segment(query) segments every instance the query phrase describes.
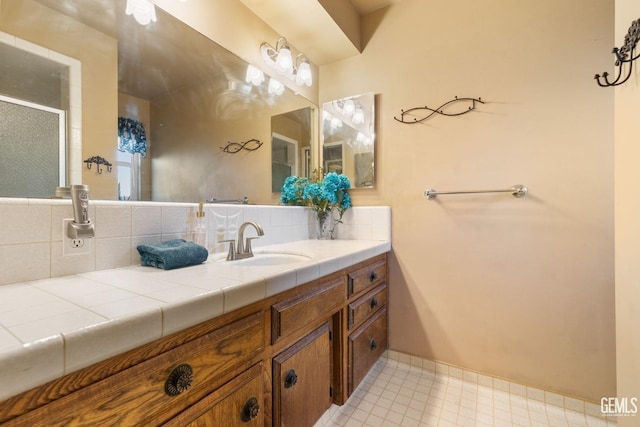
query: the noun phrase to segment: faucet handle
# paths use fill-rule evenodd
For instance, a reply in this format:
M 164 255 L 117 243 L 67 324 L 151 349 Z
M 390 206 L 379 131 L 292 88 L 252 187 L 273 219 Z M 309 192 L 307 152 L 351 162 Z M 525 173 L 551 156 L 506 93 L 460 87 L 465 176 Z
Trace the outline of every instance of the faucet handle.
M 251 254 L 248 256 L 253 256 L 252 249 L 251 241 L 259 238 L 259 236 L 255 236 L 253 237 L 249 237 L 245 238 L 245 249 L 244 247 L 245 253 Z
M 231 261 L 236 259 L 235 245 L 235 241 L 234 239 L 230 239 L 228 240 L 224 240 L 220 241 L 220 243 L 224 243 L 228 242 L 229 243 L 229 247 L 228 254 L 226 259 L 227 261 Z

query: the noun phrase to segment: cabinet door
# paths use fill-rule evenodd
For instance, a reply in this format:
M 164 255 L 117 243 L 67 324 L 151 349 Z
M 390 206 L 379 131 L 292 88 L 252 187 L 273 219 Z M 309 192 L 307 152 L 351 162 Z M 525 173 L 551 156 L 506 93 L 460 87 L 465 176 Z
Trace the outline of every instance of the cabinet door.
M 274 426 L 289 427 L 311 427 L 331 405 L 332 355 L 332 347 L 329 321 L 321 326 L 278 355 L 273 360 L 273 391 L 274 405 L 273 412 Z
M 165 425 L 165 427 L 222 427 L 256 427 L 264 425 L 264 415 L 263 406 L 264 400 L 262 374 L 262 362 L 243 373 L 219 389 L 212 393 L 178 416 Z

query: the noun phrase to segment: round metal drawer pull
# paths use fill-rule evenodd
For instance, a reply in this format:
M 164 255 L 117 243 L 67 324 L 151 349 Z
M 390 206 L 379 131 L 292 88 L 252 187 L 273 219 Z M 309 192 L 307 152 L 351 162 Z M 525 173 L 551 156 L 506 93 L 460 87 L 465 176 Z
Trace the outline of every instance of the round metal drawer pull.
M 371 351 L 376 350 L 377 348 L 377 341 L 376 343 L 375 339 L 371 339 L 370 342 L 369 346 Z
M 378 302 L 376 298 L 374 296 L 370 301 L 370 308 L 373 309 L 378 306 Z
M 372 271 L 369 276 L 369 279 L 371 283 L 372 283 L 378 279 L 378 275 L 374 272 Z
M 260 410 L 260 406 L 257 399 L 254 396 L 247 400 L 247 401 L 242 409 L 241 418 L 243 422 L 249 422 L 256 419 L 258 417 Z
M 297 383 L 298 379 L 298 377 L 294 370 L 292 368 L 286 375 L 284 383 L 285 388 L 289 388 L 293 386 Z
M 192 385 L 193 379 L 193 371 L 190 365 L 186 364 L 183 364 L 176 367 L 169 375 L 165 383 L 165 391 L 168 396 L 176 396 L 185 391 Z

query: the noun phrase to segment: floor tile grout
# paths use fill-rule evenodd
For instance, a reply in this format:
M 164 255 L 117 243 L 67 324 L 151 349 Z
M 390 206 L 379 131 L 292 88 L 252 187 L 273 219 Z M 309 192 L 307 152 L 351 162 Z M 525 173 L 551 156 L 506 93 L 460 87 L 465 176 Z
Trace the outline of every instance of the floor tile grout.
M 420 368 L 407 363 L 382 356 L 343 406 L 331 406 L 315 427 L 497 427 L 505 426 L 546 427 L 616 427 L 616 422 L 522 396 L 520 389 L 513 393 L 463 379 L 460 375 L 453 376 L 440 372 Z

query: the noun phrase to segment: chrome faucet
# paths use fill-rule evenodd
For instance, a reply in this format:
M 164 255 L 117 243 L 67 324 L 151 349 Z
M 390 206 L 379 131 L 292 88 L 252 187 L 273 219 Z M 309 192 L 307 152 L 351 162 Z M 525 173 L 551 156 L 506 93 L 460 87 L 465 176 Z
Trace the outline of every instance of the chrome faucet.
M 229 242 L 229 251 L 226 259 L 229 261 L 243 259 L 253 257 L 251 242 L 252 240 L 264 235 L 264 230 L 260 225 L 253 221 L 249 221 L 242 224 L 239 228 L 237 246 L 233 240 L 226 240 L 223 242 Z M 257 232 L 257 236 L 253 237 L 248 237 L 244 240 L 244 234 L 245 230 L 249 225 L 253 226 Z M 243 238 L 245 243 L 243 245 Z

